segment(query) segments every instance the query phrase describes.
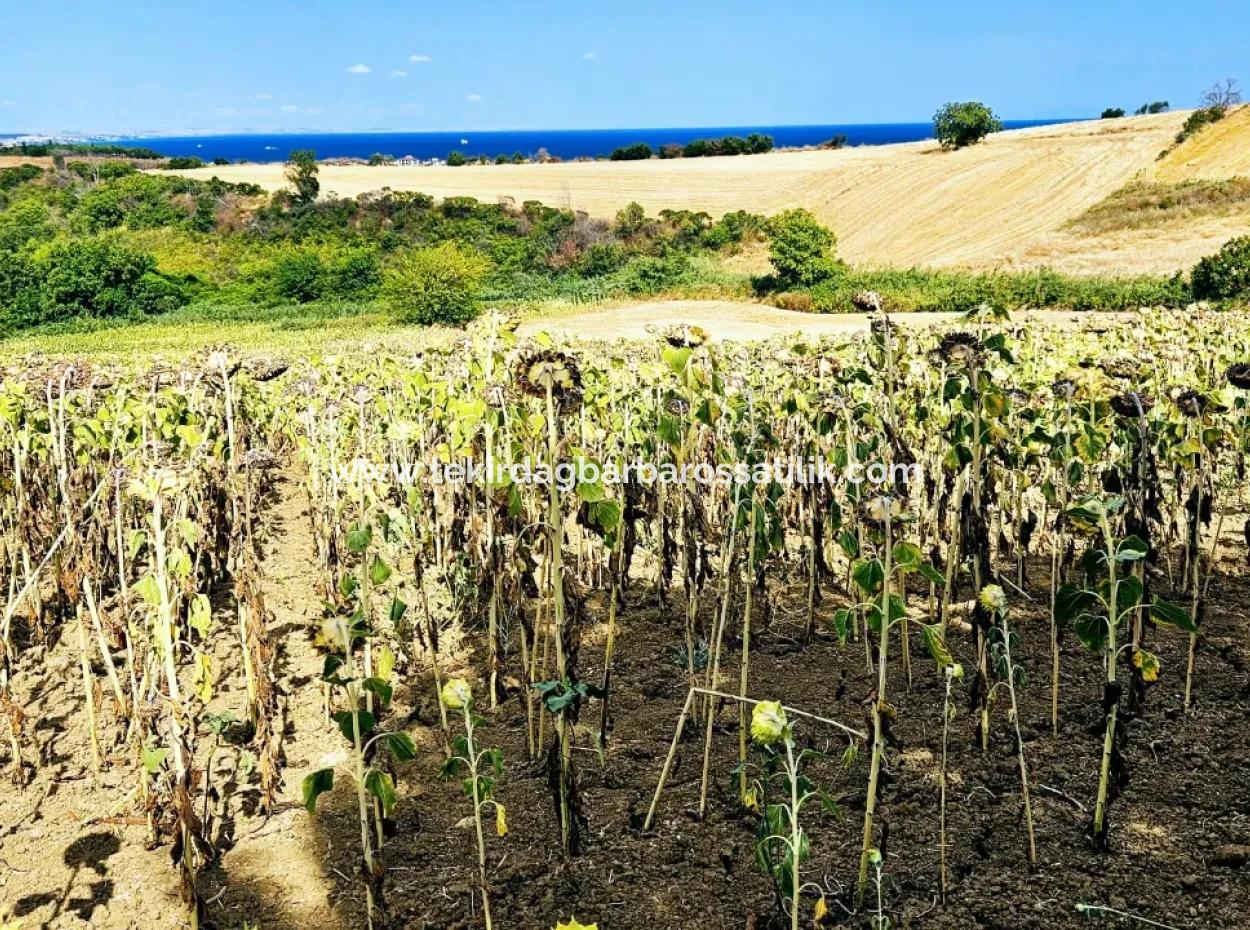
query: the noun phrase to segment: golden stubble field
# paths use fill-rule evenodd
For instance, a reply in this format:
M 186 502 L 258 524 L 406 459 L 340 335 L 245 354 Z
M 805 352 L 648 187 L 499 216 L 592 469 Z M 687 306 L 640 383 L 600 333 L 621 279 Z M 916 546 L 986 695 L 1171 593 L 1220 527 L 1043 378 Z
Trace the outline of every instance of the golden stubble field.
M 438 197 L 469 195 L 488 202 L 508 197 L 518 204 L 531 199 L 608 218 L 629 201 L 637 201 L 653 213 L 665 208 L 704 210 L 715 216 L 738 209 L 769 214 L 794 206 L 809 208 L 837 231 L 839 255 L 851 262 L 881 266 L 1050 267 L 1075 272 L 1100 273 L 1170 272 L 1189 265 L 1247 225 L 1247 216 L 1206 217 L 1164 227 L 1091 237 L 1065 229 L 1065 223 L 1131 180 L 1149 180 L 1166 167 L 1166 181 L 1250 172 L 1250 113 L 1243 109 L 1212 130 L 1211 144 L 1195 155 L 1187 146 L 1162 163 L 1157 158 L 1183 124 L 1186 111 L 1115 120 L 1066 124 L 998 133 L 979 146 L 947 153 L 931 142 L 721 158 L 458 167 L 410 167 L 322 166 L 322 191 L 349 197 L 384 188 L 422 191 Z M 210 167 L 188 173 L 256 183 L 273 190 L 283 185 L 281 164 Z

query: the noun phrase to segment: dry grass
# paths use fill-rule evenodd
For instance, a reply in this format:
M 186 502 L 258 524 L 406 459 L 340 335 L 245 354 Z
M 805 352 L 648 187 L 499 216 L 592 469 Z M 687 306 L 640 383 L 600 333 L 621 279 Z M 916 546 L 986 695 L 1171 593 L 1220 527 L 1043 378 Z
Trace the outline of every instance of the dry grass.
M 793 206 L 808 207 L 837 232 L 839 255 L 853 264 L 880 267 L 1050 268 L 1073 274 L 1167 274 L 1187 268 L 1246 226 L 1239 184 L 1188 187 L 1170 192 L 1149 186 L 1250 176 L 1250 107 L 1241 108 L 1182 144 L 1161 161 L 1157 153 L 1173 141 L 1188 112 L 1103 120 L 998 133 L 976 147 L 950 153 L 925 143 L 720 158 L 463 167 L 322 167 L 322 190 L 348 196 L 385 188 L 423 191 L 437 197 L 469 195 L 484 201 L 532 199 L 609 218 L 629 201 L 638 201 L 653 214 L 664 208 L 702 209 L 716 216 L 739 208 L 768 215 Z M 208 167 L 188 173 L 256 183 L 273 190 L 283 186 L 281 165 Z M 764 270 L 758 254 L 744 256 L 742 266 Z
M 1169 153 L 1159 163 L 1154 173 L 1155 178 L 1162 182 L 1176 182 L 1190 180 L 1215 180 L 1241 176 L 1250 176 L 1250 105 L 1245 105 L 1231 112 L 1221 120 L 1208 126 Z
M 1132 182 L 1069 222 L 1068 228 L 1087 234 L 1096 235 L 1117 231 L 1182 223 L 1203 217 L 1250 213 L 1250 177 L 1237 177 L 1224 180 L 1193 180 L 1174 183 L 1154 182 Z
M 665 208 L 689 208 L 719 215 L 739 208 L 769 214 L 793 206 L 807 207 L 836 229 L 841 256 L 856 264 L 991 267 L 1016 264 L 1025 249 L 1154 165 L 1157 152 L 1177 133 L 1184 113 L 1043 127 L 996 134 L 980 145 L 956 152 L 942 152 L 934 142 L 719 158 L 462 167 L 322 167 L 322 190 L 349 197 L 382 188 L 423 191 L 438 197 L 466 194 L 488 202 L 507 197 L 518 203 L 532 199 L 608 217 L 633 199 L 653 213 Z M 281 165 L 207 167 L 191 174 L 258 183 L 273 190 L 283 185 Z M 1134 261 L 1110 267 L 1122 271 L 1156 271 L 1148 259 L 1133 255 Z

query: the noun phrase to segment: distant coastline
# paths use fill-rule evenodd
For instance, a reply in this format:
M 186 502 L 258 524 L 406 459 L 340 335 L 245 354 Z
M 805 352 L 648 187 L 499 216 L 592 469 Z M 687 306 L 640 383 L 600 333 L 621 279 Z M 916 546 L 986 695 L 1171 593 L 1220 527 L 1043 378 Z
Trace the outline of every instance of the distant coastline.
M 802 126 L 747 126 L 629 129 L 432 132 L 365 132 L 343 133 L 280 132 L 198 135 L 90 137 L 94 140 L 150 148 L 169 156 L 196 156 L 207 161 L 217 158 L 263 163 L 285 160 L 292 150 L 314 149 L 319 158 L 366 158 L 375 153 L 420 159 L 445 158 L 453 149 L 470 157 L 520 154 L 530 159 L 541 149 L 563 160 L 605 157 L 616 148 L 642 142 L 658 149 L 668 144 L 684 144 L 697 139 L 756 133 L 771 135 L 777 148 L 817 147 L 838 136 L 846 136 L 846 146 L 877 145 L 933 139 L 932 123 L 837 124 Z M 1069 122 L 1073 119 L 1004 120 L 1005 130 Z

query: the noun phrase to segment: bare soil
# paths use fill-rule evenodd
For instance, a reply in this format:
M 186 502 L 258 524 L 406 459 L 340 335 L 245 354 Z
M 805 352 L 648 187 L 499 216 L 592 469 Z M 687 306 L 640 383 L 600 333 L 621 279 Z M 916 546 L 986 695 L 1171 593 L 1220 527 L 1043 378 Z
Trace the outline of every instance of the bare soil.
M 1127 759 L 1132 781 L 1112 807 L 1111 852 L 1096 854 L 1087 837 L 1101 742 L 1099 660 L 1073 640 L 1064 643 L 1059 735 L 1049 734 L 1049 658 L 1045 568 L 1035 565 L 1026 586 L 1035 599 L 1016 610 L 1017 661 L 1027 670 L 1020 718 L 1032 780 L 1040 865 L 1028 869 L 1018 776 L 1005 700 L 995 705 L 991 750 L 977 749 L 964 692 L 951 734 L 949 821 L 951 891 L 944 905 L 937 901 L 937 757 L 940 752 L 941 686 L 917 636 L 912 636 L 913 680 L 909 689 L 896 658 L 890 681 L 898 714 L 879 811 L 885 857 L 882 903 L 894 926 L 930 930 L 1048 930 L 1091 925 L 1074 910 L 1078 902 L 1112 905 L 1184 930 L 1240 930 L 1250 909 L 1245 850 L 1250 844 L 1250 644 L 1245 551 L 1235 534 L 1227 532 L 1198 656 L 1195 710 L 1182 712 L 1185 639 L 1169 631 L 1153 636 L 1164 669 L 1142 715 L 1131 723 Z M 675 651 L 682 636 L 683 604 L 661 606 L 641 581 L 629 591 L 621 618 L 612 730 L 604 766 L 585 740 L 576 757 L 588 821 L 584 854 L 566 862 L 558 854 L 558 825 L 542 767 L 526 760 L 523 698 L 515 691 L 494 710 L 483 708 L 482 744 L 501 746 L 508 763 L 496 792 L 509 811 L 510 836 L 488 838 L 496 926 L 543 930 L 573 915 L 607 930 L 775 927 L 770 888 L 753 863 L 754 825 L 740 811 L 727 776 L 736 759 L 736 710 L 722 706 L 717 717 L 709 815 L 696 818 L 703 728 L 688 727 L 652 832 L 639 829 L 688 686 Z M 255 797 L 230 746 L 220 748 L 211 776 L 227 797 L 221 856 L 201 877 L 211 926 L 233 930 L 249 922 L 266 930 L 330 930 L 363 927 L 354 800 L 343 779 L 312 818 L 299 805 L 302 776 L 337 759 L 343 743 L 321 716 L 320 662 L 307 637 L 317 613 L 312 539 L 302 490 L 287 479 L 271 509 L 267 591 L 286 701 L 287 771 L 281 804 L 267 819 L 254 814 Z M 22 791 L 0 785 L 0 898 L 31 928 L 175 928 L 184 924 L 167 848 L 146 848 L 146 829 L 128 794 L 137 781 L 119 757 L 97 777 L 91 771 L 74 645 L 66 640 L 25 656 L 17 682 L 40 756 L 36 780 Z M 390 926 L 409 930 L 479 927 L 472 832 L 455 825 L 470 812 L 457 783 L 436 777 L 443 758 L 433 683 L 425 669 L 405 669 L 387 725 L 404 727 L 419 745 L 418 758 L 398 769 L 399 807 L 385 852 Z M 754 639 L 751 691 L 864 729 L 864 702 L 873 688 L 860 641 L 841 646 L 826 632 L 802 648 L 803 579 L 778 572 L 772 583 L 773 617 Z M 813 852 L 804 876 L 826 888 L 833 925 L 867 927 L 867 918 L 844 916 L 857 866 L 868 752 L 847 770 L 838 765 L 844 739 L 834 730 L 803 723 L 801 740 L 832 755 L 811 769 L 812 780 L 838 798 L 841 816 L 808 810 Z M 604 605 L 592 601 L 580 672 L 597 681 L 601 663 Z M 462 653 L 449 659 L 449 672 L 474 675 L 481 658 Z M 215 700 L 224 708 L 240 703 L 240 681 L 232 675 Z M 968 637 L 951 632 L 956 658 L 972 666 Z M 739 643 L 730 642 L 725 677 L 736 678 Z M 827 589 L 821 617 L 843 601 L 838 591 Z

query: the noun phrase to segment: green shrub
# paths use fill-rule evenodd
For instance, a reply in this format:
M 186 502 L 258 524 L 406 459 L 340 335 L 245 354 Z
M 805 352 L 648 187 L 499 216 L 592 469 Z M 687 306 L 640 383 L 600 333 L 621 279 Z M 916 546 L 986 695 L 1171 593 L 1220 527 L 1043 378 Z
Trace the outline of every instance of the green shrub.
M 147 254 L 122 244 L 99 239 L 82 239 L 55 242 L 37 252 L 31 263 L 33 278 L 26 276 L 27 283 L 38 280 L 38 318 L 22 323 L 47 322 L 77 317 L 131 317 L 170 311 L 185 303 L 186 297 L 179 287 L 156 273 L 154 260 Z M 17 307 L 19 312 L 29 312 L 29 303 Z
M 449 154 L 446 160 L 447 166 L 462 166 L 466 165 L 468 161 L 465 155 L 461 152 L 457 150 L 453 150 Z
M 946 103 L 934 116 L 934 127 L 936 137 L 944 148 L 960 148 L 980 142 L 988 134 L 1002 129 L 1002 124 L 989 107 L 978 101 Z
M 1114 108 L 1107 108 L 1102 111 L 1100 115 L 1100 119 L 1106 119 L 1121 118 L 1125 116 L 1125 109 L 1116 107 Z
M 23 164 L 10 167 L 0 168 L 0 191 L 9 191 L 29 181 L 42 176 L 43 171 L 39 166 L 31 164 Z
M 274 264 L 272 272 L 272 285 L 275 296 L 301 303 L 310 302 L 321 297 L 324 269 L 319 255 L 314 250 L 296 250 L 280 257 Z
M 1223 119 L 1226 114 L 1226 107 L 1218 105 L 1214 105 L 1195 110 L 1188 115 L 1180 131 L 1174 139 L 1174 144 L 1180 144 L 1209 125 Z
M 0 332 L 7 332 L 29 327 L 42 322 L 38 271 L 28 256 L 0 249 Z
M 684 254 L 676 252 L 664 257 L 641 256 L 634 259 L 623 269 L 621 283 L 627 292 L 635 295 L 652 294 L 677 287 L 683 283 L 691 271 L 690 259 Z
M 769 259 L 775 270 L 778 282 L 786 289 L 801 286 L 810 286 L 828 277 L 835 268 L 834 248 L 836 244 L 836 237 L 833 231 L 821 225 L 810 212 L 802 208 L 795 208 L 780 213 L 768 220 L 766 230 L 770 240 Z
M 642 160 L 650 159 L 654 153 L 651 147 L 647 143 L 640 142 L 634 144 L 617 148 L 610 154 L 610 160 L 615 161 Z
M 1217 253 L 1203 258 L 1195 265 L 1191 275 L 1191 284 L 1194 296 L 1198 299 L 1205 300 L 1233 299 L 1250 297 L 1250 236 L 1241 236 L 1226 242 Z
M 25 200 L 15 204 L 0 214 L 0 253 L 21 249 L 29 243 L 52 238 L 55 234 L 55 228 L 48 208 L 42 203 L 36 200 Z
M 204 166 L 204 162 L 201 158 L 194 156 L 178 156 L 169 158 L 165 165 L 167 169 L 177 170 L 194 169 L 200 168 Z
M 401 321 L 425 324 L 439 323 L 461 325 L 472 319 L 478 313 L 478 296 L 491 267 L 490 262 L 478 253 L 451 242 L 446 242 L 431 248 L 409 250 L 396 255 L 383 273 L 380 296 Z

